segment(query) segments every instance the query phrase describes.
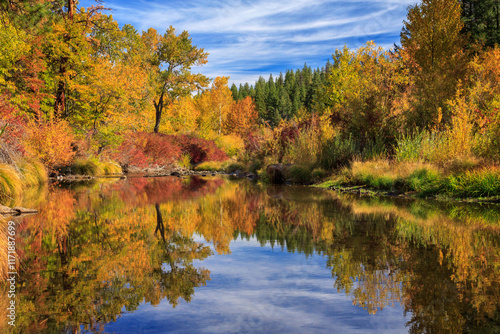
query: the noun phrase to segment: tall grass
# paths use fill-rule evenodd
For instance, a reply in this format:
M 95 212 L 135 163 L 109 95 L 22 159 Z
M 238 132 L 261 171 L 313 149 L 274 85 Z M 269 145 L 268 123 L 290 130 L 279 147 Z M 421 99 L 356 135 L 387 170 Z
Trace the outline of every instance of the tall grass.
M 339 135 L 338 135 L 325 142 L 322 147 L 321 158 L 320 162 L 321 166 L 325 169 L 332 169 L 337 168 L 341 166 L 345 166 L 350 164 L 350 163 L 358 153 L 355 143 L 351 135 L 350 134 L 347 138 L 343 138 Z
M 306 165 L 297 164 L 290 166 L 286 171 L 286 176 L 290 179 L 292 183 L 298 184 L 302 184 L 309 183 L 312 181 L 312 176 L 311 169 Z
M 447 193 L 454 197 L 483 197 L 500 196 L 500 169 L 496 168 L 484 168 L 479 170 L 468 171 L 462 174 L 456 175 L 452 175 L 446 178 L 444 186 Z
M 117 163 L 109 161 L 107 162 L 101 162 L 93 157 L 89 159 L 76 159 L 71 166 L 67 169 L 71 174 L 76 175 L 100 176 L 107 175 L 113 175 L 122 174 L 122 169 Z
M 312 126 L 308 128 L 304 128 L 292 142 L 286 147 L 285 154 L 282 162 L 287 163 L 307 165 L 311 166 L 316 164 L 320 161 L 322 145 L 321 136 L 318 128 Z
M 428 192 L 435 189 L 437 180 L 440 180 L 441 174 L 437 168 L 431 164 L 419 162 L 394 162 L 392 163 L 385 159 L 376 159 L 368 161 L 361 161 L 357 160 L 353 162 L 350 169 L 346 169 L 340 175 L 339 183 L 344 184 L 351 184 L 362 185 L 379 190 L 396 191 L 411 191 Z
M 4 204 L 11 204 L 15 203 L 20 196 L 22 191 L 22 187 L 23 183 L 19 174 L 12 166 L 5 164 L 0 164 L 0 202 Z
M 31 159 L 30 160 L 26 159 L 21 163 L 19 168 L 21 172 L 21 178 L 23 182 L 23 185 L 28 186 L 36 186 L 47 183 L 48 179 L 48 175 L 47 171 L 44 166 L 39 160 Z

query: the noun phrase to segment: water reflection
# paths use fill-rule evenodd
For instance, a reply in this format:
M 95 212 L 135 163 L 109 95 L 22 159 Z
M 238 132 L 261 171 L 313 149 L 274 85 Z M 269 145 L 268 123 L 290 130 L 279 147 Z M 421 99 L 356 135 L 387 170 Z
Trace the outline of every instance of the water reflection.
M 210 256 L 231 254 L 232 241 L 239 237 L 256 240 L 261 244 L 310 257 L 320 254 L 331 272 L 332 294 L 338 292 L 351 298 L 353 304 L 364 310 L 366 317 L 382 312 L 388 307 L 401 307 L 408 315 L 407 332 L 416 333 L 499 332 L 500 325 L 500 208 L 494 205 L 475 205 L 358 197 L 305 188 L 264 188 L 244 181 L 236 182 L 220 178 L 141 178 L 69 188 L 55 188 L 32 202 L 40 211 L 38 215 L 19 219 L 17 249 L 21 264 L 16 325 L 14 332 L 77 333 L 83 329 L 93 332 L 105 331 L 105 324 L 117 319 L 124 311 L 135 311 L 144 302 L 153 305 L 169 303 L 174 308 L 182 301 L 191 302 L 196 291 L 218 273 L 202 267 Z

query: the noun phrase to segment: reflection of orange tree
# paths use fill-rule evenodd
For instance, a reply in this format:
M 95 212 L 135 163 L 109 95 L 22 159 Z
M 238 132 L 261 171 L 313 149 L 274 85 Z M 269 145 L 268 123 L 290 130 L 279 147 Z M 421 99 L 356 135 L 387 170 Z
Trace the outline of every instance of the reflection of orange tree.
M 58 332 L 63 329 L 77 329 L 82 323 L 88 328 L 98 330 L 101 324 L 115 319 L 124 307 L 128 310 L 135 310 L 142 301 L 155 305 L 165 298 L 175 307 L 180 297 L 189 302 L 195 287 L 205 284 L 209 276 L 209 270 L 193 267 L 193 260 L 205 258 L 210 255 L 210 249 L 193 241 L 190 236 L 174 229 L 166 229 L 162 235 L 154 234 L 157 224 L 156 209 L 150 206 L 131 208 L 114 193 L 110 198 L 92 199 L 92 210 L 81 209 L 75 212 L 72 208 L 74 203 L 68 191 L 54 191 L 52 199 L 36 217 L 26 219 L 23 226 L 29 227 L 23 232 L 26 241 L 24 247 L 25 271 L 21 278 L 25 286 L 19 294 L 20 305 L 17 332 L 24 332 L 36 329 L 50 333 Z M 54 216 L 57 210 L 66 220 Z
M 209 271 L 193 267 L 192 262 L 210 256 L 209 248 L 193 241 L 192 236 L 198 233 L 214 245 L 217 253 L 228 253 L 231 240 L 238 236 L 255 236 L 259 242 L 277 244 L 291 251 L 311 254 L 315 252 L 325 255 L 335 281 L 333 287 L 350 295 L 354 303 L 372 313 L 398 302 L 412 314 L 410 332 L 445 331 L 455 332 L 474 327 L 477 320 L 483 324 L 498 316 L 499 284 L 499 233 L 497 225 L 491 222 L 498 218 L 494 210 L 484 217 L 472 209 L 456 205 L 452 208 L 420 204 L 425 202 L 400 203 L 392 200 L 368 199 L 313 192 L 309 194 L 307 189 L 260 188 L 245 182 L 228 182 L 215 178 L 203 179 L 160 178 L 156 179 L 136 179 L 121 183 L 99 185 L 101 192 L 79 192 L 77 203 L 68 191 L 56 191 L 51 195 L 58 206 L 49 204 L 23 226 L 26 241 L 22 248 L 27 274 L 22 276 L 27 286 L 22 291 L 21 328 L 45 326 L 47 333 L 66 325 L 74 329 L 79 323 L 93 326 L 114 319 L 123 309 L 134 310 L 142 300 L 156 305 L 165 297 L 174 307 L 181 298 L 189 302 L 196 287 L 204 284 L 209 277 Z

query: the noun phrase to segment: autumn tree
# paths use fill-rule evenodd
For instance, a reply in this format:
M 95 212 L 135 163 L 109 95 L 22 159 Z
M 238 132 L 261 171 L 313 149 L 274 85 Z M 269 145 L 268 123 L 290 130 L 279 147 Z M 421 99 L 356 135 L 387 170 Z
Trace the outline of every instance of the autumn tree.
M 366 147 L 369 143 L 379 142 L 388 145 L 394 140 L 400 117 L 393 107 L 401 86 L 405 87 L 407 80 L 407 74 L 401 70 L 398 61 L 380 47 L 376 47 L 372 41 L 355 51 L 351 51 L 346 47 L 341 51 L 337 49 L 333 57 L 333 64 L 328 76 L 328 83 L 325 87 L 325 103 L 331 114 L 331 122 L 347 136 L 354 135 L 355 139 L 362 147 Z
M 187 31 L 184 31 L 176 36 L 176 31 L 171 25 L 164 35 L 159 35 L 155 29 L 151 28 L 142 34 L 143 41 L 149 49 L 150 54 L 149 61 L 152 66 L 152 81 L 155 88 L 155 97 L 153 101 L 155 109 L 155 121 L 154 132 L 158 133 L 164 106 L 174 101 L 176 98 L 190 94 L 194 90 L 207 86 L 208 80 L 204 75 L 191 73 L 191 67 L 202 65 L 207 62 L 208 53 L 204 52 L 204 49 L 192 45 L 192 41 Z
M 258 119 L 258 113 L 255 104 L 249 95 L 243 99 L 233 104 L 227 116 L 224 126 L 226 133 L 234 133 L 238 135 L 243 138 L 247 135 L 256 127 Z
M 203 124 L 208 128 L 203 132 L 212 131 L 216 132 L 220 136 L 224 129 L 225 122 L 234 102 L 231 90 L 226 86 L 230 77 L 216 77 L 210 89 L 206 90 L 197 101 L 197 104 L 200 110 Z
M 176 100 L 171 104 L 168 107 L 166 111 L 166 116 L 168 127 L 169 132 L 178 133 L 188 134 L 193 133 L 197 130 L 200 114 L 200 110 L 196 106 L 194 102 L 192 97 L 188 95 L 188 96 L 181 97 Z
M 466 59 L 464 52 L 464 39 L 461 33 L 463 27 L 460 4 L 457 0 L 423 0 L 422 2 L 410 7 L 401 35 L 401 41 L 402 47 L 401 54 L 414 80 L 415 98 L 412 102 L 413 108 L 409 114 L 408 121 L 410 125 L 416 125 L 422 128 L 427 128 L 438 126 L 442 118 L 444 125 L 450 121 L 450 115 L 445 106 L 446 101 L 454 95 L 458 81 L 463 77 Z

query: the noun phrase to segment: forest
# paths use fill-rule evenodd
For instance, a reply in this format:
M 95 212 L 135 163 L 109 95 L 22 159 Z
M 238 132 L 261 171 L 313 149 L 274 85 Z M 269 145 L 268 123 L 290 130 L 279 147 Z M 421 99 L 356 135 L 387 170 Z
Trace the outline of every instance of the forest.
M 253 84 L 228 87 L 229 77 L 210 78 L 193 70 L 207 63 L 208 52 L 194 44 L 188 32 L 169 27 L 162 33 L 152 28 L 139 32 L 131 25 L 119 26 L 107 9 L 99 3 L 87 8 L 79 7 L 76 0 L 14 0 L 0 2 L 0 202 L 7 205 L 16 203 L 25 188 L 47 182 L 49 177 L 72 174 L 101 176 L 148 170 L 165 170 L 172 166 L 187 168 L 248 171 L 269 181 L 266 166 L 283 163 L 288 182 L 305 184 L 327 180 L 326 187 L 363 186 L 382 191 L 413 192 L 423 196 L 480 197 L 500 196 L 500 37 L 500 0 L 423 0 L 409 8 L 402 28 L 400 43 L 388 51 L 369 41 L 358 49 L 337 49 L 324 67 L 313 69 L 306 64 L 302 69 L 291 69 L 275 77 L 261 78 Z

